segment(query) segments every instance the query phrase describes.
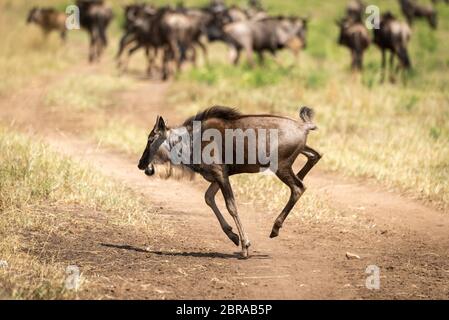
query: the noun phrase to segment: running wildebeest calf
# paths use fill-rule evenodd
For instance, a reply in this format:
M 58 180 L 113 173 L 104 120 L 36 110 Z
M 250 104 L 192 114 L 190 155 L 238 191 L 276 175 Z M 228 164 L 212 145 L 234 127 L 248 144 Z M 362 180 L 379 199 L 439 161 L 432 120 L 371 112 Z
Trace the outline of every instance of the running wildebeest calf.
M 90 62 L 98 61 L 103 51 L 108 43 L 106 32 L 108 26 L 113 17 L 113 13 L 111 8 L 105 4 L 103 0 L 77 0 L 76 4 L 80 11 L 80 23 L 81 27 L 87 30 L 90 36 L 89 59 Z
M 310 170 L 314 167 L 321 157 L 319 153 L 307 145 L 307 137 L 310 130 L 315 130 L 317 126 L 312 122 L 313 112 L 308 106 L 301 108 L 298 120 L 286 117 L 267 115 L 244 115 L 231 108 L 217 106 L 206 110 L 186 120 L 182 126 L 173 128 L 168 128 L 162 117 L 158 116 L 155 124 L 150 134 L 144 151 L 138 165 L 139 170 L 144 170 L 148 176 L 155 174 L 154 162 L 166 161 L 200 174 L 203 178 L 211 183 L 205 194 L 206 203 L 213 211 L 218 219 L 222 229 L 229 238 L 237 245 L 241 244 L 241 258 L 248 258 L 250 242 L 242 224 L 240 220 L 232 188 L 229 180 L 230 176 L 245 173 L 258 173 L 269 168 L 275 173 L 278 178 L 290 188 L 290 197 L 287 204 L 275 221 L 270 237 L 277 237 L 286 218 L 305 190 L 303 180 Z M 234 220 L 238 230 L 238 235 L 234 233 L 216 205 L 215 197 L 219 189 L 223 194 L 227 209 Z M 301 170 L 295 174 L 292 168 L 293 163 L 300 154 L 307 157 L 307 162 Z M 266 150 L 270 150 L 269 161 L 262 161 L 260 157 L 255 159 L 254 155 L 263 152 L 267 155 Z M 271 133 L 268 138 L 260 134 L 263 130 L 268 131 L 273 130 L 278 134 L 273 139 Z M 205 138 L 205 134 L 212 131 L 218 134 L 219 138 Z M 195 161 L 195 143 L 200 150 L 200 159 Z M 259 134 L 249 135 L 245 140 L 246 132 L 257 130 Z M 203 157 L 205 153 L 214 157 L 215 161 L 210 161 Z M 182 132 L 187 133 L 188 139 L 180 139 Z M 194 137 L 198 132 L 202 133 L 199 139 Z M 181 162 L 178 157 L 182 150 L 183 157 Z M 257 146 L 257 150 L 251 150 L 250 145 Z M 233 133 L 230 137 L 229 130 Z
M 66 37 L 66 31 L 67 31 L 65 23 L 66 21 L 66 14 L 58 11 L 53 8 L 41 8 L 35 7 L 30 10 L 27 20 L 27 23 L 34 23 L 40 26 L 43 31 L 46 37 L 50 32 L 55 31 L 59 32 L 62 40 L 65 41 Z
M 351 53 L 352 61 L 351 66 L 353 70 L 363 70 L 363 57 L 365 50 L 369 47 L 370 43 L 370 36 L 368 30 L 365 25 L 362 21 L 355 21 L 348 17 L 336 22 L 340 29 L 339 44 L 345 46 L 350 49 Z
M 411 62 L 408 51 L 407 46 L 411 36 L 411 31 L 409 26 L 405 23 L 398 21 L 392 13 L 386 12 L 381 16 L 379 29 L 374 29 L 374 42 L 380 49 L 382 53 L 382 69 L 384 74 L 386 66 L 386 52 L 390 50 L 390 72 L 392 72 L 395 56 L 397 56 L 399 60 L 399 64 L 396 69 L 402 68 L 407 70 L 411 68 Z
M 427 20 L 429 24 L 433 29 L 437 29 L 437 13 L 435 9 L 430 5 L 425 6 L 418 3 L 414 0 L 399 0 L 402 11 L 407 20 L 407 21 L 411 26 L 416 18 L 423 18 Z

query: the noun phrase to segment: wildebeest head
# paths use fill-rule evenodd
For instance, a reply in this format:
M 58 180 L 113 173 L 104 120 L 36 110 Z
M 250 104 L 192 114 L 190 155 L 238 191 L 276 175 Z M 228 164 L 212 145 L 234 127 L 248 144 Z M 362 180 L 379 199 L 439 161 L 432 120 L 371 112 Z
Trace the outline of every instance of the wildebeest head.
M 281 46 L 287 46 L 296 53 L 301 49 L 307 48 L 307 32 L 308 18 L 288 17 L 278 17 L 278 21 L 279 21 L 277 33 L 278 41 Z
M 41 9 L 37 8 L 38 7 L 33 7 L 30 11 L 27 18 L 27 22 L 28 24 L 34 22 L 34 23 L 38 21 L 41 14 Z
M 296 33 L 297 37 L 301 40 L 302 44 L 302 48 L 305 49 L 307 46 L 307 37 L 308 23 L 309 19 L 308 17 L 304 17 L 297 20 L 296 25 L 297 23 L 296 27 L 298 28 L 298 32 Z
M 351 0 L 348 4 L 346 9 L 347 15 L 347 17 L 349 17 L 357 21 L 362 19 L 366 8 L 366 4 L 361 0 Z
M 142 3 L 138 3 L 140 4 L 133 4 L 125 6 L 124 9 L 126 21 L 126 26 L 132 25 L 137 19 L 142 18 L 153 15 L 157 12 L 156 8 L 150 4 Z
M 148 137 L 147 144 L 138 165 L 138 168 L 145 171 L 145 174 L 150 176 L 154 174 L 154 166 L 150 165 L 154 158 L 159 148 L 164 142 L 167 138 L 168 129 L 164 120 L 162 117 L 158 116 L 155 123 L 154 127 Z
M 208 40 L 213 41 L 223 40 L 223 34 L 224 36 L 223 30 L 224 26 L 232 22 L 232 18 L 229 14 L 228 10 L 210 10 L 212 17 L 207 23 L 205 27 Z

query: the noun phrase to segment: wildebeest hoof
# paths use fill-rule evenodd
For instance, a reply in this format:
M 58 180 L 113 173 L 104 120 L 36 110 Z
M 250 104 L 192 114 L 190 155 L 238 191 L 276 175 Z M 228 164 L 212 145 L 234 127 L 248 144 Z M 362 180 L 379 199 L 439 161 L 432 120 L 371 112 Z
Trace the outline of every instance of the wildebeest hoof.
M 270 235 L 270 238 L 274 238 L 278 236 L 279 234 L 279 229 L 273 229 Z
M 229 233 L 231 234 L 228 234 L 229 239 L 237 246 L 239 246 L 240 242 L 239 236 L 236 234 L 232 232 Z
M 249 257 L 249 253 L 248 249 L 246 249 L 242 251 L 241 252 L 239 256 L 239 259 L 244 260 L 248 259 Z

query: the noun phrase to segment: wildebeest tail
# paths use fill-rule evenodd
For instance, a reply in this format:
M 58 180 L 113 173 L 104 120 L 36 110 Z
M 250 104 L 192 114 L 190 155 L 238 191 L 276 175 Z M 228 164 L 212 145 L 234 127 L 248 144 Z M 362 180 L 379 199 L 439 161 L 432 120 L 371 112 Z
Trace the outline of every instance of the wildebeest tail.
M 317 128 L 317 126 L 313 123 L 312 118 L 313 120 L 314 113 L 313 109 L 310 108 L 306 106 L 305 106 L 301 108 L 299 114 L 301 119 L 307 127 L 308 130 L 316 130 Z

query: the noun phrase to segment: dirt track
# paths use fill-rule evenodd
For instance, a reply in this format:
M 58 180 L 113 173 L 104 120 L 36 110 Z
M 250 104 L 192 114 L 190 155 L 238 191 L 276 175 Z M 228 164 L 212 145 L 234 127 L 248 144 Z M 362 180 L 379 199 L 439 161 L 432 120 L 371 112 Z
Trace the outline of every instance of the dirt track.
M 55 78 L 41 81 L 0 102 L 0 114 L 3 121 L 9 123 L 13 122 L 23 130 L 39 134 L 57 150 L 83 162 L 89 163 L 106 175 L 125 184 L 143 195 L 153 209 L 157 211 L 157 219 L 172 231 L 153 230 L 151 238 L 144 230 L 116 226 L 111 221 L 114 217 L 102 213 L 71 210 L 78 223 L 70 238 L 41 238 L 48 252 L 57 251 L 60 261 L 79 265 L 89 282 L 89 291 L 79 293 L 81 297 L 132 298 L 281 298 L 285 299 L 440 298 L 449 299 L 449 215 L 367 182 L 352 180 L 314 170 L 305 182 L 309 189 L 319 190 L 336 211 L 343 209 L 353 216 L 353 225 L 324 222 L 303 221 L 295 218 L 288 219 L 278 239 L 267 238 L 277 213 L 248 205 L 240 205 L 241 216 L 253 244 L 251 260 L 237 260 L 236 248 L 221 231 L 214 215 L 204 203 L 205 184 L 199 178 L 192 182 L 178 181 L 161 181 L 145 177 L 136 167 L 137 159 L 114 151 L 101 148 L 81 137 L 84 130 L 96 124 L 94 119 L 82 115 L 68 114 L 41 108 L 45 88 L 59 79 Z M 143 82 L 132 91 L 119 94 L 126 107 L 114 111 L 139 125 L 145 125 L 144 119 L 154 119 L 157 112 L 165 115 L 172 124 L 181 119 L 164 105 L 165 84 Z M 366 267 L 373 264 L 379 266 L 381 271 L 381 289 L 373 291 L 365 289 Z M 361 259 L 349 260 L 344 256 L 347 251 L 359 254 Z M 82 67 L 81 72 L 103 72 L 98 68 Z M 246 203 L 245 199 L 238 199 L 239 204 Z

